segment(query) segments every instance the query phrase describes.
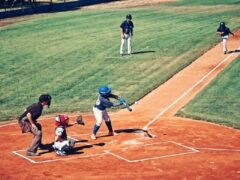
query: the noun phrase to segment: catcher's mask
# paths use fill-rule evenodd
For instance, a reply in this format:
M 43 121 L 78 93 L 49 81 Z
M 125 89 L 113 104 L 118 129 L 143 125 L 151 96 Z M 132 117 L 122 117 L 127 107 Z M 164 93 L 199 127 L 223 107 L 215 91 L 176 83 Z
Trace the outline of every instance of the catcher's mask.
M 42 94 L 39 98 L 39 102 L 44 103 L 42 102 L 47 102 L 48 107 L 50 107 L 51 103 L 51 99 L 52 99 L 50 95 L 48 94 Z
M 67 126 L 68 126 L 69 121 L 69 117 L 68 116 L 64 114 L 61 114 L 55 117 L 55 125 L 57 126 L 61 126 L 61 125 L 66 127 Z

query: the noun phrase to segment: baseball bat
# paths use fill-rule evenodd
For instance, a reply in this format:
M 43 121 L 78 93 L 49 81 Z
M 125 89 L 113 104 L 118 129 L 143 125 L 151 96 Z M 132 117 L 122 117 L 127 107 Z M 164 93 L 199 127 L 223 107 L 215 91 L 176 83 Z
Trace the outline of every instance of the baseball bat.
M 124 107 L 128 109 L 128 111 L 130 111 L 131 113 L 132 109 L 126 102 L 122 97 L 121 99 L 118 100 L 124 105 Z
M 129 109 L 127 110 L 131 112 L 132 110 L 132 108 L 127 104 L 125 103 L 127 102 L 125 102 L 122 104 L 126 107 L 125 108 Z

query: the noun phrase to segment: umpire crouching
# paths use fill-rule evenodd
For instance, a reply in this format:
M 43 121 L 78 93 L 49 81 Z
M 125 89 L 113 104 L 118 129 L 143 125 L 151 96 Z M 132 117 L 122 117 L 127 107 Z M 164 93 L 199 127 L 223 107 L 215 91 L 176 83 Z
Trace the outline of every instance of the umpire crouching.
M 19 124 L 21 128 L 22 132 L 22 133 L 26 133 L 30 132 L 34 135 L 33 140 L 31 145 L 28 149 L 26 155 L 29 156 L 39 156 L 39 154 L 37 151 L 39 146 L 41 146 L 42 138 L 42 130 L 41 126 L 37 121 L 37 119 L 41 116 L 42 112 L 44 106 L 48 105 L 48 107 L 50 107 L 51 101 L 51 96 L 48 94 L 44 94 L 39 97 L 39 102 L 37 103 L 35 103 L 29 106 L 19 118 Z

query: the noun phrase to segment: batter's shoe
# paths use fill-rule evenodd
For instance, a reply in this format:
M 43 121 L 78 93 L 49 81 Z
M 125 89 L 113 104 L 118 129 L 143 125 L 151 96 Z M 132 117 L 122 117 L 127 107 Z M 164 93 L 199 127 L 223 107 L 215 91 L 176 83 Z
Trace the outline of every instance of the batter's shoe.
M 224 54 L 228 54 L 228 51 L 224 51 Z
M 95 134 L 92 134 L 91 137 L 92 140 L 96 140 L 97 139 Z
M 40 153 L 36 152 L 27 151 L 26 155 L 29 156 L 39 156 L 39 154 Z
M 114 132 L 110 132 L 109 131 L 108 136 L 117 136 L 118 134 Z

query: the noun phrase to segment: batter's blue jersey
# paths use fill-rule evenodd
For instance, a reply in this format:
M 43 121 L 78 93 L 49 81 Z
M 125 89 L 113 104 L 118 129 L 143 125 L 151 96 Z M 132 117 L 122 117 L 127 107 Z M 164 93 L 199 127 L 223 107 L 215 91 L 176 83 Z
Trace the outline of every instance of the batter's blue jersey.
M 118 96 L 113 94 L 110 94 L 108 98 L 102 97 L 100 94 L 97 99 L 94 107 L 95 107 L 100 110 L 105 110 L 106 108 L 110 108 L 114 106 L 118 106 L 117 105 L 109 100 L 109 98 L 119 99 L 118 98 Z

